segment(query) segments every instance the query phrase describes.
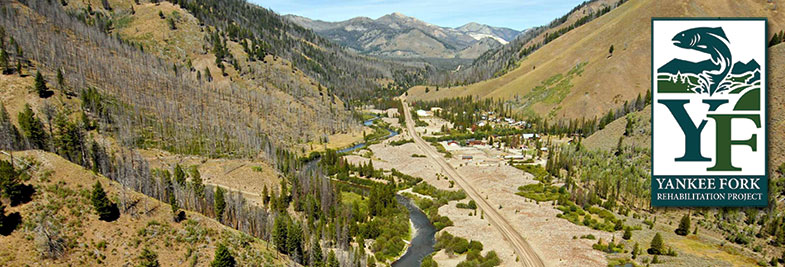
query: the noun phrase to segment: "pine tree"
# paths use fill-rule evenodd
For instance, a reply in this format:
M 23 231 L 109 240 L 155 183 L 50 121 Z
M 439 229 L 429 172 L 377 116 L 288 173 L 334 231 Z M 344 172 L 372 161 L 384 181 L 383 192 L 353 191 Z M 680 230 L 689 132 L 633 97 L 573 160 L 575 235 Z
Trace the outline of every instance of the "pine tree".
M 691 225 L 690 218 L 689 214 L 685 214 L 681 219 L 679 226 L 676 230 L 675 229 L 676 234 L 684 236 L 688 235 Z
M 22 149 L 20 139 L 20 135 L 18 130 L 11 122 L 9 114 L 6 109 L 4 104 L 0 102 L 0 149 L 13 150 Z
M 32 149 L 42 149 L 46 150 L 47 146 L 48 140 L 43 124 L 37 117 L 29 104 L 25 104 L 24 110 L 18 114 L 18 120 L 23 136 L 27 139 Z
M 57 73 L 57 81 L 59 88 L 63 89 L 64 85 L 64 78 L 62 70 L 58 68 Z
M 116 208 L 115 204 L 110 201 L 107 197 L 106 193 L 103 188 L 100 182 L 97 181 L 94 185 L 91 197 L 91 201 L 95 209 L 99 216 L 99 220 L 110 221 L 116 219 Z
M 322 250 L 317 239 L 315 237 L 310 247 L 310 253 L 309 251 L 310 259 L 310 266 L 322 266 L 323 264 L 323 257 Z
M 622 237 L 625 240 L 629 240 L 631 237 L 632 233 L 630 227 L 626 227 Z
M 274 242 L 278 251 L 282 253 L 287 253 L 288 251 L 287 246 L 287 242 L 288 224 L 286 219 L 282 216 L 277 216 L 274 222 L 273 231 L 273 236 Z
M 5 49 L 0 49 L 0 70 L 1 68 L 3 74 L 7 74 L 10 73 L 9 55 L 8 54 Z
M 326 266 L 329 267 L 340 267 L 340 263 L 336 257 L 335 253 L 331 250 L 328 255 L 327 264 Z
M 226 205 L 226 203 L 224 197 L 224 191 L 225 190 L 220 187 L 216 187 L 215 194 L 214 205 L 216 217 L 219 221 L 223 221 L 223 215 Z
M 640 252 L 639 244 L 636 242 L 634 245 L 634 247 L 631 253 L 632 255 L 632 259 L 636 259 Z
M 174 176 L 175 180 L 180 186 L 184 186 L 186 181 L 185 173 L 181 166 L 178 164 L 176 164 L 174 170 Z
M 232 255 L 228 248 L 222 243 L 217 246 L 215 253 L 214 259 L 209 266 L 214 267 L 234 267 L 236 264 L 235 258 Z
M 286 246 L 288 253 L 291 257 L 297 261 L 301 258 L 302 254 L 302 245 L 303 235 L 302 230 L 297 222 L 291 222 L 288 227 L 286 237 L 287 237 Z
M 262 196 L 263 200 L 263 203 L 266 207 L 270 201 L 270 197 L 267 185 L 265 184 L 263 188 Z
M 144 247 L 138 259 L 139 262 L 137 266 L 140 267 L 159 267 L 160 265 L 158 261 L 158 255 L 148 247 Z
M 194 192 L 196 196 L 200 199 L 204 198 L 204 186 L 203 181 L 201 177 L 201 175 L 197 167 L 196 166 L 192 166 L 189 171 L 190 171 L 191 181 Z
M 664 247 L 664 242 L 660 233 L 656 233 L 650 244 L 650 248 L 648 249 L 648 253 L 651 254 L 656 255 L 661 254 L 665 252 Z
M 44 98 L 45 98 L 49 95 L 48 89 L 46 85 L 46 82 L 39 70 L 36 74 L 34 87 L 36 92 L 38 93 L 39 97 Z

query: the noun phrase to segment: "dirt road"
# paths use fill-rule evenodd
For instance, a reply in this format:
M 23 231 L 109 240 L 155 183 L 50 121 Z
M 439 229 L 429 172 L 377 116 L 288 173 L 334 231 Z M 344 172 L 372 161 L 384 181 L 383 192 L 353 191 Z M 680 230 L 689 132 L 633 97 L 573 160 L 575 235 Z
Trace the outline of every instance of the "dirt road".
M 497 212 L 495 208 L 486 201 L 450 164 L 445 161 L 441 154 L 440 154 L 417 134 L 414 127 L 415 124 L 411 117 L 408 104 L 402 97 L 406 123 L 406 127 L 416 144 L 424 151 L 427 156 L 431 158 L 443 169 L 444 173 L 458 184 L 460 188 L 464 190 L 471 199 L 475 201 L 493 226 L 499 231 L 512 246 L 515 250 L 519 257 L 519 262 L 524 266 L 545 266 L 542 260 L 528 243 L 509 223 L 506 219 Z

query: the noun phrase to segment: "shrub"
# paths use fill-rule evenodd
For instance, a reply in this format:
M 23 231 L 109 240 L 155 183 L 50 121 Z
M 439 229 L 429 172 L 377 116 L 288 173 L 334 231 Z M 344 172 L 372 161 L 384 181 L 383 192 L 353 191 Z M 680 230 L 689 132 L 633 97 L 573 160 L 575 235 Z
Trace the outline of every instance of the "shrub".
M 681 219 L 679 226 L 675 231 L 675 233 L 679 235 L 684 236 L 688 235 L 691 225 L 689 214 L 685 214 Z

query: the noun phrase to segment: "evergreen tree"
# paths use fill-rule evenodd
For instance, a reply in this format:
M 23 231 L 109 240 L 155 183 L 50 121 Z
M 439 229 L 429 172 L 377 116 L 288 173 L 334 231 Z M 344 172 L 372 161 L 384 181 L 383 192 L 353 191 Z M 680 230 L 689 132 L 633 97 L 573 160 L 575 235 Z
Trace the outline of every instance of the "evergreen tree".
M 65 83 L 63 74 L 62 70 L 58 68 L 57 73 L 57 81 L 59 88 L 63 89 Z
M 288 251 L 288 255 L 289 255 L 296 261 L 300 262 L 302 254 L 302 246 L 303 234 L 301 229 L 298 223 L 292 221 L 288 226 L 286 237 L 287 239 L 286 243 L 286 247 Z
M 311 245 L 309 254 L 310 256 L 310 266 L 323 266 L 323 257 L 322 250 L 317 239 L 315 237 Z
M 632 259 L 636 259 L 640 252 L 639 244 L 636 242 L 634 245 L 634 247 L 631 253 L 632 255 Z
M 158 261 L 158 255 L 148 247 L 144 247 L 138 259 L 139 262 L 137 266 L 140 267 L 159 267 L 160 265 Z
M 340 267 L 340 263 L 337 258 L 334 252 L 334 251 L 331 250 L 328 255 L 327 264 L 326 266 L 329 267 Z
M 9 55 L 8 54 L 5 49 L 0 49 L 0 70 L 1 68 L 3 74 L 7 74 L 10 73 Z
M 42 122 L 37 117 L 29 104 L 25 104 L 24 110 L 18 114 L 18 122 L 24 137 L 25 137 L 32 148 L 37 149 L 42 149 L 46 150 L 47 146 L 48 139 Z
M 117 215 L 117 209 L 116 205 L 109 200 L 100 182 L 98 181 L 94 184 L 91 197 L 91 201 L 93 206 L 98 214 L 100 220 L 109 221 L 116 219 Z
M 12 164 L 8 161 L 0 160 L 0 189 L 2 189 L 2 196 L 9 197 L 15 193 L 13 192 L 19 183 L 18 178 L 19 174 L 14 168 Z
M 39 70 L 36 74 L 34 87 L 36 92 L 38 93 L 39 97 L 44 98 L 48 97 L 49 92 L 47 86 L 46 87 L 46 82 Z
M 270 201 L 270 197 L 267 185 L 265 184 L 263 188 L 262 196 L 263 200 L 263 203 L 266 207 Z
M 0 149 L 13 150 L 22 149 L 20 135 L 18 130 L 11 122 L 9 114 L 6 109 L 4 104 L 0 102 Z
M 196 166 L 192 166 L 189 171 L 190 173 L 192 186 L 195 194 L 196 194 L 197 198 L 201 199 L 204 198 L 204 186 L 203 181 L 201 177 L 201 175 L 197 167 Z
M 58 154 L 70 161 L 83 166 L 84 153 L 83 155 L 84 149 L 82 128 L 81 128 L 74 123 L 69 121 L 68 117 L 63 113 L 59 113 L 54 120 L 55 120 L 55 125 L 56 131 L 53 137 L 53 141 L 55 150 Z
M 675 229 L 676 234 L 684 236 L 688 235 L 691 225 L 690 218 L 689 214 L 685 214 L 681 219 L 679 226 L 676 230 Z
M 273 236 L 274 242 L 278 251 L 282 253 L 287 253 L 288 251 L 287 246 L 287 242 L 288 224 L 286 219 L 282 216 L 277 216 L 274 222 L 273 231 Z
M 624 240 L 628 240 L 630 239 L 632 234 L 631 229 L 630 227 L 626 227 L 622 237 Z
M 236 265 L 236 261 L 227 247 L 222 243 L 217 246 L 215 253 L 214 259 L 209 266 L 213 267 L 233 267 Z
M 663 254 L 661 253 L 665 252 L 664 246 L 664 242 L 660 233 L 656 233 L 650 244 L 650 248 L 648 249 L 648 253 L 654 255 Z
M 215 194 L 214 205 L 216 217 L 219 221 L 223 221 L 223 215 L 226 205 L 226 203 L 224 197 L 224 191 L 225 190 L 220 187 L 216 187 Z
M 185 173 L 181 166 L 178 164 L 176 164 L 174 170 L 174 176 L 175 180 L 180 186 L 184 186 L 186 181 Z

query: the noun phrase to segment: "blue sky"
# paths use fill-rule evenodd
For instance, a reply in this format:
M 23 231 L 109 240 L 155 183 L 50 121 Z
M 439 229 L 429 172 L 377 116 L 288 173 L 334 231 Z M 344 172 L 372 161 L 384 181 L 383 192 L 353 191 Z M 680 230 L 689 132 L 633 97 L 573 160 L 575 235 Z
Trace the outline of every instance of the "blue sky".
M 338 1 L 318 0 L 248 0 L 265 8 L 269 8 L 282 15 L 293 14 L 326 21 L 340 21 L 359 16 L 369 17 L 374 19 L 393 12 L 399 12 L 436 25 L 454 27 L 460 26 L 469 22 L 474 22 L 520 30 L 549 23 L 552 20 L 568 12 L 584 0 L 477 0 L 473 1 L 449 0 L 342 0 Z

